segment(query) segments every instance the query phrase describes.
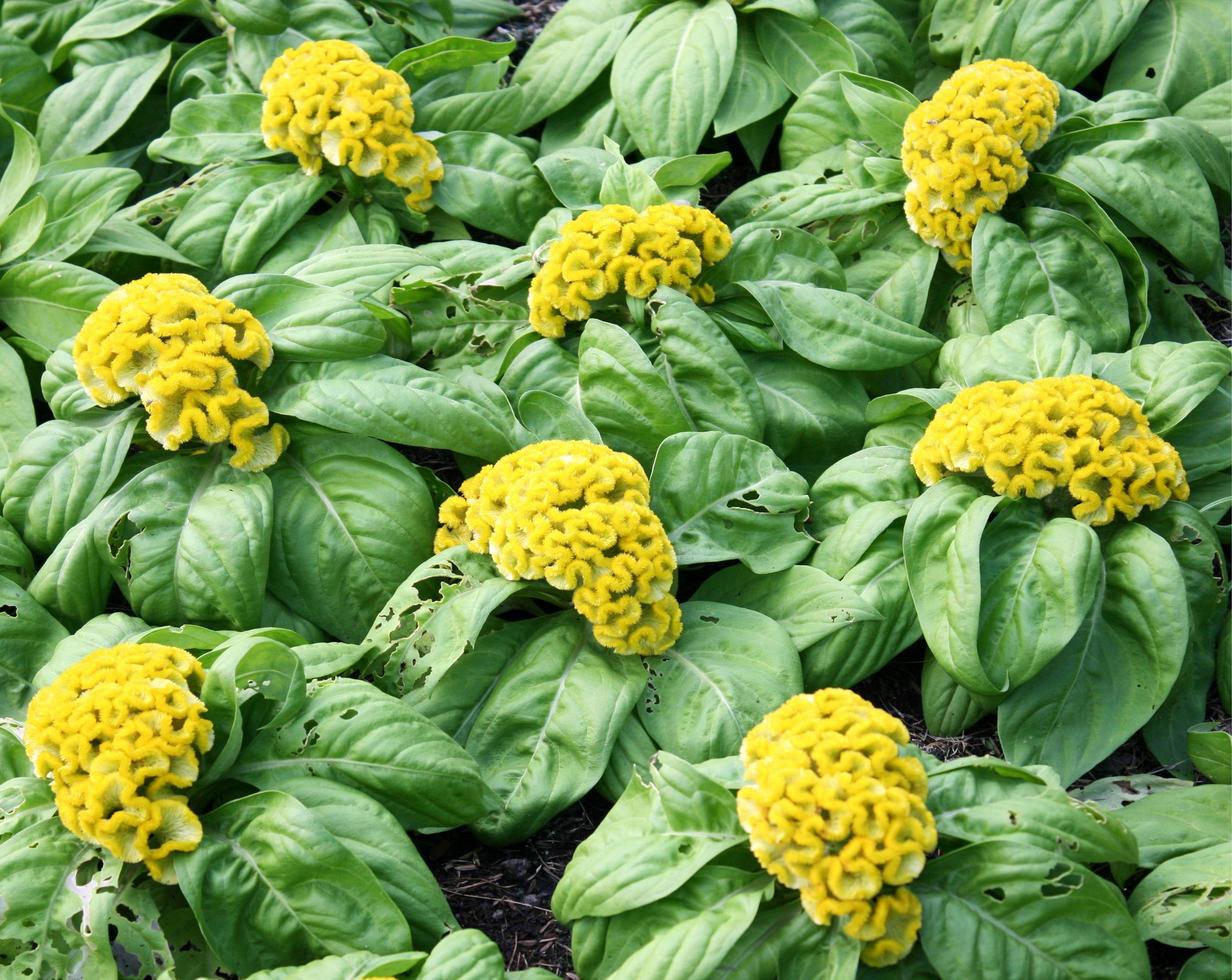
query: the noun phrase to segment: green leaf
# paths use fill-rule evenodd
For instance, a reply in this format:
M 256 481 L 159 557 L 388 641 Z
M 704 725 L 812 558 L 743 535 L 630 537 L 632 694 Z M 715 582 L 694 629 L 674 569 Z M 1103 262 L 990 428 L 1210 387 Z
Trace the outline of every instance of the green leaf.
M 990 213 L 978 222 L 972 244 L 973 261 L 972 280 L 975 297 L 993 330 L 1031 314 L 1056 315 L 1097 352 L 1123 350 L 1129 343 L 1129 313 L 1121 271 L 1114 255 L 1082 221 L 1066 212 L 1045 208 L 1027 208 L 1020 212 L 1016 224 Z
M 43 161 L 64 160 L 93 152 L 126 123 L 170 64 L 172 48 L 168 46 L 154 53 L 138 55 L 108 64 L 88 67 L 49 95 L 39 115 L 37 134 Z
M 1034 314 L 1004 325 L 987 336 L 965 335 L 948 340 L 941 350 L 934 377 L 940 383 L 966 387 L 997 380 L 1014 380 L 1029 381 L 1041 378 L 1094 373 L 1090 345 L 1058 317 Z
M 394 56 L 388 63 L 387 68 L 412 78 L 417 84 L 422 84 L 436 77 L 473 66 L 496 62 L 513 52 L 516 43 L 512 41 L 495 42 L 468 37 L 449 36 L 436 39 L 432 42 L 407 49 Z
M 882 621 L 883 615 L 856 590 L 818 568 L 807 565 L 798 565 L 772 574 L 758 575 L 738 565 L 719 571 L 704 581 L 693 594 L 691 605 L 698 600 L 726 603 L 760 613 L 785 628 L 793 644 L 800 651 L 856 622 Z
M 17 32 L 16 18 L 5 12 L 4 29 L 0 29 L 0 61 L 6 68 L 0 79 L 0 111 L 6 112 L 12 120 L 29 131 L 36 128 L 37 115 L 47 94 L 55 89 L 57 82 L 49 72 L 42 58 L 24 41 L 9 32 Z M 64 4 L 64 8 L 72 18 L 74 4 Z
M 312 205 L 331 189 L 335 181 L 334 176 L 312 176 L 297 172 L 257 187 L 247 194 L 235 212 L 223 239 L 220 256 L 222 269 L 226 274 L 235 275 L 254 271 L 261 259 L 280 238 L 302 219 Z
M 802 477 L 788 470 L 768 447 L 741 436 L 713 433 L 680 433 L 665 440 L 659 449 L 651 476 L 651 502 L 663 522 L 681 565 L 738 559 L 756 573 L 780 571 L 798 562 L 810 549 L 811 539 L 798 528 L 808 510 L 807 485 Z
M 660 350 L 667 379 L 691 421 L 691 429 L 733 432 L 754 439 L 763 437 L 764 409 L 760 390 L 753 374 L 727 338 L 703 310 L 682 294 L 663 287 L 655 295 L 654 300 L 661 303 L 653 317 L 652 328 L 660 339 Z
M 700 5 L 689 0 L 675 0 L 652 10 L 630 33 L 614 56 L 611 77 L 612 98 L 621 119 L 644 155 L 682 156 L 696 151 L 717 111 L 732 72 L 737 44 L 736 18 L 729 0 L 710 0 Z
M 765 10 L 756 17 L 756 34 L 759 47 L 766 60 L 792 92 L 799 96 L 817 79 L 828 72 L 838 70 L 855 70 L 858 66 L 854 52 L 844 33 L 828 21 L 820 18 L 810 23 L 779 11 Z
M 1141 403 L 1154 431 L 1164 435 L 1169 434 L 1214 393 L 1232 370 L 1232 351 L 1218 342 L 1205 340 L 1191 343 L 1164 342 L 1139 346 L 1123 354 L 1105 359 L 1100 366 L 1099 375 L 1123 388 Z
M 1211 41 L 1232 35 L 1232 20 L 1227 5 L 1215 0 L 1161 0 L 1147 5 L 1110 65 L 1105 85 L 1105 90 L 1130 89 L 1156 94 L 1175 112 L 1205 91 L 1228 80 L 1232 74 L 1232 55 L 1225 44 Z
M 825 8 L 826 16 L 847 38 L 853 49 L 861 69 L 869 75 L 884 78 L 901 85 L 911 85 L 914 79 L 912 46 L 906 31 L 887 7 L 878 0 L 841 0 Z
M 299 714 L 276 729 L 267 729 L 245 745 L 228 776 L 265 789 L 278 789 L 285 781 L 309 775 L 330 779 L 362 791 L 387 808 L 405 828 L 451 827 L 476 820 L 488 809 L 489 796 L 473 759 L 451 739 L 411 707 L 359 680 L 330 680 L 316 688 Z
M 387 296 L 388 287 L 411 267 L 418 264 L 419 254 L 415 250 L 399 244 L 364 244 L 331 249 L 305 257 L 287 269 L 286 274 L 297 279 L 340 291 L 356 300 Z
M 248 160 L 272 156 L 281 151 L 266 148 L 260 130 L 260 119 L 264 97 L 254 93 L 230 93 L 226 94 L 210 94 L 180 102 L 172 109 L 168 133 L 150 143 L 148 154 L 154 160 L 203 165 L 222 159 Z
M 789 282 L 764 281 L 739 284 L 763 309 L 790 348 L 808 360 L 826 367 L 839 370 L 878 370 L 905 365 L 935 350 L 941 344 L 936 338 L 922 330 L 885 313 L 865 300 L 842 291 Z
M 925 724 L 930 733 L 944 738 L 961 734 L 977 722 L 995 710 L 1001 699 L 999 695 L 990 696 L 974 694 L 953 678 L 934 657 L 926 654 L 921 677 L 921 695 Z
M 558 439 L 578 439 L 602 443 L 602 436 L 574 401 L 568 401 L 553 393 L 541 390 L 532 390 L 525 393 L 518 401 L 517 412 L 522 421 L 537 440 Z
M 421 952 L 410 952 L 386 956 L 368 952 L 356 952 L 341 955 L 324 957 L 299 966 L 278 967 L 250 974 L 246 980 L 356 980 L 388 974 L 397 975 L 414 970 L 422 964 L 426 965 L 427 955 Z M 415 972 L 416 980 L 422 980 L 424 974 Z
M 499 947 L 479 929 L 464 929 L 448 935 L 434 947 L 420 974 L 416 974 L 416 980 L 494 980 L 507 976 L 504 969 L 504 959 Z
M 65 49 L 78 42 L 89 40 L 101 40 L 122 38 L 155 19 L 177 13 L 192 5 L 185 0 L 96 0 L 88 13 L 73 22 L 60 40 L 56 59 L 61 58 Z
M 1232 910 L 1232 846 L 1226 840 L 1218 844 L 1170 859 L 1159 866 L 1138 883 L 1129 900 L 1129 909 L 1143 938 L 1181 946 L 1196 946 L 1201 943 L 1225 949 L 1228 941 L 1228 923 Z
M 417 565 L 431 554 L 437 512 L 422 476 L 397 452 L 376 440 L 321 432 L 298 426 L 292 429 L 292 442 L 270 475 L 277 506 L 274 511 L 268 589 L 293 611 L 324 628 L 329 633 L 353 643 L 363 637 L 380 607 Z
M 1201 127 L 1216 137 L 1226 153 L 1232 154 L 1232 79 L 1228 79 L 1200 94 L 1176 110 L 1176 115 Z
M 45 224 L 48 208 L 45 200 L 40 194 L 14 210 L 7 218 L 0 222 L 0 264 L 6 264 L 25 255 L 36 242 Z
M 176 868 L 182 889 L 211 948 L 228 967 L 246 973 L 332 953 L 363 952 L 392 953 L 410 948 L 412 935 L 404 919 L 369 868 L 357 858 L 314 817 L 311 811 L 286 793 L 262 792 L 225 804 L 202 816 L 204 838 L 194 851 L 176 856 Z M 217 914 L 225 906 L 231 914 Z
M 8 217 L 34 181 L 40 165 L 40 154 L 35 140 L 25 128 L 0 109 L 0 118 L 7 124 L 13 139 L 11 151 L 0 180 L 0 220 Z
M 791 92 L 763 56 L 757 43 L 754 18 L 737 18 L 738 33 L 730 77 L 714 116 L 715 136 L 727 135 L 770 115 L 790 98 Z
M 610 916 L 638 908 L 671 894 L 715 857 L 733 847 L 747 847 L 747 837 L 738 822 L 732 793 L 671 753 L 658 753 L 649 765 L 648 782 L 637 775 L 593 834 L 579 845 L 553 895 L 552 910 L 557 919 L 568 924 L 587 916 Z
M 1227 827 L 1232 815 L 1232 800 L 1226 788 L 1216 785 L 1195 786 L 1182 783 L 1176 786 L 1150 793 L 1114 811 L 1117 817 L 1133 834 L 1139 845 L 1138 867 L 1153 868 L 1177 856 L 1216 845 L 1227 839 Z
M 555 203 L 549 188 L 533 165 L 533 156 L 517 141 L 492 133 L 452 132 L 436 138 L 434 143 L 444 166 L 444 177 L 433 189 L 433 202 L 450 215 L 478 228 L 521 241 L 528 238 L 536 223 Z
M 142 471 L 113 493 L 91 517 L 93 544 L 137 615 L 152 623 L 200 622 L 242 629 L 257 625 L 263 603 L 269 553 L 272 501 L 270 481 L 264 474 L 240 472 L 222 462 L 217 452 L 204 456 L 173 456 Z
M 391 357 L 380 356 L 328 362 L 275 365 L 263 381 L 261 394 L 270 410 L 345 432 L 373 437 L 400 444 L 445 449 L 491 461 L 516 449 L 527 433 L 517 422 L 506 396 L 498 387 L 474 374 L 462 374 L 451 380 Z
M 242 30 L 263 34 L 276 34 L 286 29 L 289 19 L 289 13 L 285 0 L 216 0 L 218 11 L 229 23 Z
M 520 128 L 524 129 L 552 115 L 576 99 L 600 76 L 611 61 L 646 4 L 644 0 L 570 0 L 545 26 L 517 66 L 511 83 L 521 87 L 524 93 L 523 109 Z
M 1192 727 L 1188 730 L 1187 741 L 1189 758 L 1196 769 L 1215 783 L 1225 784 L 1232 783 L 1232 735 L 1214 722 L 1206 722 Z
M 602 775 L 619 729 L 646 681 L 638 659 L 618 656 L 597 647 L 586 624 L 570 612 L 547 620 L 505 667 L 477 715 L 465 743 L 486 782 L 501 800 L 500 807 L 474 825 L 477 834 L 485 841 L 504 845 L 529 836 L 591 789 Z
M 1188 614 L 1183 575 L 1168 542 L 1141 524 L 1127 524 L 1104 542 L 1104 581 L 1081 628 L 1063 651 L 1030 682 L 1011 692 L 998 712 L 998 731 L 1007 759 L 1019 764 L 1042 763 L 1053 766 L 1067 785 L 1099 762 L 1143 725 L 1162 703 L 1180 671 L 1188 637 Z
M 8 522 L 0 518 L 0 576 L 5 578 L 25 588 L 34 571 L 34 559 L 18 533 Z
M 1219 950 L 1208 948 L 1195 953 L 1185 961 L 1178 976 L 1178 980 L 1221 980 L 1232 971 L 1232 961 L 1227 954 Z
M 7 343 L 0 338 L 0 488 L 4 487 L 2 475 L 21 442 L 35 426 L 34 407 L 25 368 L 19 354 Z M 0 280 L 0 289 L 4 281 Z
M 140 176 L 132 170 L 108 167 L 97 167 L 70 171 L 44 177 L 34 184 L 28 194 L 40 195 L 47 203 L 46 218 L 37 239 L 24 254 L 49 262 L 70 256 L 86 245 L 93 234 L 118 208 L 123 201 L 141 182 Z
M 389 811 L 364 793 L 329 779 L 305 777 L 286 781 L 279 788 L 307 807 L 324 828 L 372 871 L 384 891 L 395 903 L 410 926 L 417 944 L 427 946 L 437 941 L 446 933 L 459 927 L 439 886 L 413 844 Z
M 4 519 L 18 527 L 29 546 L 39 553 L 49 553 L 73 526 L 90 513 L 109 491 L 129 449 L 141 412 L 130 409 L 112 414 L 100 426 L 87 426 L 52 420 L 32 431 L 14 453 L 0 491 Z
M 37 602 L 24 590 L 8 579 L 0 577 L 0 642 L 5 653 L 0 661 L 0 715 L 19 718 L 24 716 L 25 706 L 34 692 L 32 681 L 36 673 L 51 657 L 57 644 L 68 632 Z
M 799 660 L 793 640 L 784 628 L 762 613 L 722 603 L 693 600 L 682 605 L 684 630 L 671 650 L 645 663 L 651 677 L 637 708 L 642 725 L 658 746 L 692 763 L 738 754 L 744 735 L 770 711 L 802 690 Z
M 1015 839 L 976 843 L 929 860 L 921 877 L 911 886 L 922 902 L 928 927 L 920 933 L 923 948 L 932 964 L 944 976 L 1105 976 L 1147 978 L 1150 974 L 1146 952 L 1119 890 L 1078 863 Z
M 102 613 L 112 588 L 112 579 L 106 562 L 94 545 L 96 515 L 102 513 L 96 510 L 88 517 L 69 530 L 42 564 L 28 586 L 32 597 L 65 623 L 76 625 Z
M 648 468 L 661 444 L 668 436 L 690 430 L 692 426 L 677 397 L 634 340 L 623 328 L 593 318 L 586 323 L 579 344 L 578 380 L 581 404 L 586 415 L 613 449 L 631 454 Z

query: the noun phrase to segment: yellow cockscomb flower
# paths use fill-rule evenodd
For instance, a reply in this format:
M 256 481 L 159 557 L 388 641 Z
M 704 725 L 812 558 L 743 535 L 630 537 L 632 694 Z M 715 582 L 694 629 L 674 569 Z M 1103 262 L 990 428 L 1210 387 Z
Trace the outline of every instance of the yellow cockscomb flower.
M 865 944 L 861 956 L 866 965 L 881 967 L 897 962 L 911 950 L 921 925 L 921 903 L 905 886 L 922 872 L 927 854 L 937 846 L 934 818 L 926 807 L 927 777 L 920 761 L 899 751 L 909 740 L 904 724 L 848 689 L 825 689 L 795 696 L 769 714 L 746 735 L 741 748 L 745 785 L 737 792 L 737 813 L 759 864 L 785 886 L 799 890 L 804 911 L 821 926 L 840 918 L 843 932 Z
M 948 263 L 962 273 L 971 269 L 971 240 L 980 215 L 1001 210 L 1009 195 L 1025 186 L 1029 169 L 1026 155 L 1044 145 L 1055 125 L 1060 93 L 1055 83 L 1027 63 L 999 59 L 976 62 L 958 70 L 940 86 L 935 95 L 912 110 L 904 127 L 902 154 L 904 171 L 910 180 L 904 204 L 909 225 L 928 244 L 941 249 Z
M 213 729 L 200 694 L 205 674 L 199 662 L 185 650 L 156 644 L 125 644 L 93 651 L 36 694 L 29 707 L 24 736 L 25 749 L 39 776 L 50 776 L 60 819 L 69 830 L 129 863 L 143 861 L 154 879 L 164 883 L 176 883 L 172 854 L 191 851 L 199 845 L 203 829 L 182 792 L 198 779 L 200 757 L 213 745 Z
M 573 592 L 573 606 L 592 626 L 597 642 L 619 654 L 658 654 L 671 647 L 681 632 L 681 609 L 671 591 L 676 563 L 673 548 L 659 519 L 649 507 L 649 482 L 640 464 L 633 457 L 587 441 L 544 441 L 511 453 L 461 484 L 459 494 L 442 504 L 436 551 L 464 543 L 472 552 L 491 554 L 500 573 L 511 580 L 544 580 L 556 588 Z
M 585 320 L 591 315 L 592 304 L 622 289 L 632 297 L 647 298 L 662 284 L 685 291 L 697 302 L 711 302 L 715 296 L 712 287 L 693 285 L 703 269 L 721 260 L 731 249 L 732 239 L 728 227 L 708 210 L 684 205 L 658 204 L 639 212 L 625 205 L 609 205 L 582 213 L 561 228 L 560 237 L 550 245 L 545 263 L 532 280 L 529 293 L 530 321 L 535 330 L 547 337 L 563 337 L 567 323 Z
M 950 473 L 985 473 L 997 495 L 1042 499 L 1065 493 L 1074 500 L 1072 517 L 1094 526 L 1109 524 L 1118 513 L 1132 520 L 1146 507 L 1158 509 L 1171 498 L 1186 500 L 1190 493 L 1181 459 L 1174 447 L 1152 432 L 1141 406 L 1114 384 L 1083 375 L 1034 380 L 986 382 L 964 390 L 951 402 L 941 407 L 913 450 L 911 461 L 921 481 L 931 486 Z
M 443 167 L 432 143 L 411 131 L 414 118 L 410 86 L 400 74 L 377 64 L 359 47 L 341 40 L 308 41 L 276 58 L 260 83 L 265 98 L 260 128 L 267 147 L 293 153 L 306 173 L 319 175 L 323 160 L 366 178 L 380 174 L 406 192 L 406 204 L 415 211 L 429 210 L 432 184 L 443 177 Z
M 190 275 L 153 273 L 112 291 L 85 320 L 74 342 L 73 355 L 79 381 L 97 404 L 109 407 L 137 394 L 148 412 L 147 431 L 164 448 L 174 451 L 193 438 L 210 445 L 229 441 L 235 449 L 230 464 L 238 469 L 259 471 L 275 462 L 289 441 L 285 428 L 271 424 L 266 404 L 240 386 L 235 364 L 246 361 L 261 371 L 270 365 L 273 351 L 267 334 L 252 314 L 210 294 L 202 283 Z

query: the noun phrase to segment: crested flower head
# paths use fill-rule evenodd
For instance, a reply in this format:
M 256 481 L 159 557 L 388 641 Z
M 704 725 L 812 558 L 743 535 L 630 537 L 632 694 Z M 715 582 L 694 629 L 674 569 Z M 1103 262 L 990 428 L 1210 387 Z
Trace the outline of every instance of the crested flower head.
M 934 96 L 911 111 L 903 130 L 902 163 L 909 180 L 904 206 L 910 227 L 927 243 L 941 249 L 947 261 L 961 273 L 971 268 L 971 241 L 979 215 L 1001 210 L 1009 195 L 1023 188 L 1030 168 L 1025 155 L 1045 144 L 1055 124 L 1059 100 L 1058 87 L 1042 73 L 1024 62 L 1001 59 L 976 62 L 959 69 L 942 84 Z
M 648 298 L 661 284 L 688 292 L 697 302 L 710 302 L 714 295 L 712 287 L 693 284 L 705 268 L 721 260 L 731 248 L 732 240 L 728 227 L 707 209 L 675 204 L 660 204 L 639 212 L 625 205 L 610 205 L 584 212 L 561 227 L 560 236 L 550 245 L 546 260 L 531 282 L 529 297 L 531 326 L 546 337 L 563 337 L 567 323 L 585 320 L 591 315 L 592 304 L 622 289 L 633 298 Z
M 164 448 L 174 451 L 193 438 L 209 445 L 229 441 L 235 449 L 230 465 L 246 470 L 261 470 L 275 462 L 288 442 L 286 431 L 279 425 L 270 425 L 266 404 L 240 386 L 236 365 L 247 361 L 258 371 L 270 366 L 272 346 L 261 324 L 248 312 L 210 294 L 201 282 L 189 275 L 154 273 L 112 291 L 85 320 L 74 342 L 73 357 L 79 380 L 97 405 L 113 405 L 137 394 L 148 412 L 147 431 Z
M 1156 510 L 1171 498 L 1186 500 L 1189 494 L 1184 468 L 1175 448 L 1152 432 L 1141 406 L 1114 384 L 1083 375 L 1028 381 L 992 381 L 966 389 L 938 411 L 910 456 L 918 477 L 929 486 L 951 473 L 984 473 L 996 494 L 1042 499 L 1061 493 L 1074 518 L 1094 526 L 1109 524 L 1119 513 L 1132 520 L 1146 507 Z
M 400 74 L 375 63 L 361 48 L 342 40 L 307 41 L 277 58 L 262 79 L 261 90 L 265 97 L 260 128 L 267 147 L 293 153 L 306 173 L 319 174 L 323 160 L 366 178 L 380 174 L 405 191 L 407 206 L 416 211 L 428 210 L 432 184 L 442 178 L 443 168 L 433 144 L 412 132 L 414 115 L 409 84 Z
M 674 551 L 660 520 L 649 507 L 649 484 L 643 468 L 631 457 L 590 441 L 540 441 L 504 457 L 463 483 L 457 495 L 442 504 L 436 550 L 465 543 L 472 552 L 490 554 L 502 575 L 512 580 L 544 580 L 555 588 L 571 591 L 575 609 L 592 625 L 597 642 L 615 652 L 646 655 L 661 653 L 673 644 L 681 631 L 680 608 L 670 591 L 676 566 Z
M 927 781 L 922 762 L 899 751 L 909 740 L 904 724 L 853 692 L 842 689 L 825 689 L 791 698 L 751 729 L 741 746 L 745 785 L 737 793 L 737 813 L 759 863 L 782 884 L 799 891 L 805 912 L 820 926 L 839 919 L 845 934 L 864 943 L 862 958 L 869 966 L 887 966 L 906 956 L 915 941 L 921 922 L 921 903 L 905 886 L 922 872 L 927 854 L 937 846 L 934 819 L 926 807 Z
M 36 694 L 29 705 L 24 738 L 26 751 L 39 776 L 50 776 L 59 815 L 67 829 L 127 862 L 143 861 L 156 881 L 175 883 L 173 853 L 191 851 L 199 845 L 203 829 L 182 791 L 197 781 L 200 757 L 213 745 L 212 723 L 204 717 L 206 706 L 199 697 L 205 674 L 198 660 L 182 649 L 153 644 L 123 644 L 93 651 Z

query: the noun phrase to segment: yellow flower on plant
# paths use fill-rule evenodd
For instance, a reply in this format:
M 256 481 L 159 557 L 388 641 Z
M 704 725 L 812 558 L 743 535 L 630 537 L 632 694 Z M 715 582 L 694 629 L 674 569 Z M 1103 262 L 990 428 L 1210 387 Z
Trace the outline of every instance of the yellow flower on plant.
M 574 608 L 592 625 L 597 643 L 618 653 L 652 655 L 669 649 L 681 633 L 681 609 L 671 591 L 676 563 L 674 550 L 657 515 L 649 508 L 649 482 L 640 464 L 630 456 L 587 441 L 552 441 L 540 442 L 517 451 L 484 468 L 461 485 L 459 494 L 442 504 L 435 545 L 437 552 L 462 543 L 475 553 L 490 553 L 500 574 L 511 580 L 544 580 L 557 589 L 571 591 Z
M 823 926 L 839 919 L 845 934 L 865 944 L 860 958 L 871 967 L 887 966 L 907 955 L 914 943 L 921 924 L 921 903 L 905 886 L 922 872 L 927 854 L 937 846 L 934 818 L 926 807 L 927 778 L 921 761 L 899 751 L 909 740 L 904 724 L 848 689 L 825 689 L 795 696 L 763 718 L 744 738 L 740 755 L 744 768 L 744 784 L 737 794 L 737 813 L 759 864 L 784 885 L 800 891 L 802 905 L 812 920 Z
M 950 473 L 985 473 L 997 495 L 1043 499 L 1055 494 L 1068 494 L 1074 518 L 1094 526 L 1109 524 L 1119 513 L 1132 520 L 1145 508 L 1157 509 L 1172 498 L 1187 500 L 1189 488 L 1180 456 L 1173 446 L 1152 432 L 1142 407 L 1117 386 L 1082 374 L 1029 381 L 992 381 L 962 390 L 954 400 L 940 408 L 912 452 L 911 461 L 921 481 L 931 486 Z
M 999 59 L 976 62 L 959 69 L 909 115 L 904 128 L 902 150 L 903 168 L 910 181 L 904 204 L 909 225 L 926 243 L 941 249 L 948 263 L 962 273 L 971 269 L 971 240 L 980 215 L 1001 210 L 1010 195 L 1025 186 L 1029 169 L 1026 155 L 1044 145 L 1055 125 L 1059 99 L 1058 86 L 1028 63 Z
M 183 792 L 198 779 L 200 758 L 213 744 L 213 729 L 200 694 L 205 674 L 198 660 L 182 649 L 155 644 L 123 644 L 93 651 L 36 694 L 29 705 L 24 736 L 25 749 L 39 776 L 50 776 L 59 816 L 68 830 L 128 863 L 144 862 L 153 878 L 166 884 L 176 883 L 172 855 L 197 848 L 203 831 Z
M 707 209 L 675 204 L 653 205 L 640 212 L 624 205 L 610 205 L 583 212 L 561 228 L 560 237 L 550 245 L 545 262 L 532 281 L 529 293 L 530 321 L 535 330 L 546 337 L 563 337 L 567 323 L 585 320 L 591 315 L 593 304 L 622 289 L 631 297 L 647 298 L 662 284 L 685 291 L 697 302 L 711 302 L 715 296 L 711 287 L 694 283 L 705 268 L 721 260 L 731 249 L 732 239 L 728 227 Z
M 260 83 L 265 98 L 260 128 L 267 147 L 293 153 L 307 174 L 319 174 L 324 160 L 366 178 L 380 174 L 405 191 L 406 205 L 416 211 L 429 210 L 432 184 L 443 177 L 443 168 L 433 144 L 412 131 L 414 116 L 410 86 L 400 74 L 375 63 L 361 48 L 342 40 L 308 41 L 276 58 Z
M 229 463 L 237 469 L 258 471 L 275 462 L 289 441 L 285 428 L 270 422 L 266 404 L 240 386 L 236 365 L 245 361 L 259 371 L 270 365 L 273 351 L 267 334 L 252 314 L 210 294 L 201 282 L 189 275 L 153 273 L 112 291 L 85 320 L 74 342 L 73 357 L 79 381 L 97 404 L 109 407 L 137 394 L 148 412 L 147 431 L 164 448 L 174 451 L 193 439 L 210 445 L 230 441 L 235 451 Z

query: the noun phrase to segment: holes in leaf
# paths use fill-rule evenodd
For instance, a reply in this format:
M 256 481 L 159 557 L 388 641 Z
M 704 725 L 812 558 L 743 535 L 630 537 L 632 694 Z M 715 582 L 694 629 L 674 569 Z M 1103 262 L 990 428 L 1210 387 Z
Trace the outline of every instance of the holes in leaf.
M 1040 887 L 1040 894 L 1046 898 L 1061 897 L 1080 888 L 1083 882 L 1082 876 L 1076 872 L 1072 866 L 1064 863 L 1057 863 L 1050 868 L 1046 875 L 1046 880 Z
M 716 624 L 720 622 L 719 618 L 715 616 L 709 615 L 703 615 L 698 618 L 703 622 Z
M 358 716 L 358 710 L 354 708 L 348 708 L 341 713 L 340 718 L 343 720 L 350 720 Z
M 1155 78 L 1157 73 L 1155 67 L 1151 66 L 1146 69 L 1145 73 L 1145 77 L 1149 79 Z
M 998 886 L 994 886 L 989 888 L 984 889 L 984 895 L 991 900 L 999 903 L 1004 901 L 1006 896 L 1004 890 Z
M 0 604 L 0 616 L 4 616 L 12 618 L 16 618 L 18 614 L 17 606 L 10 604 Z

